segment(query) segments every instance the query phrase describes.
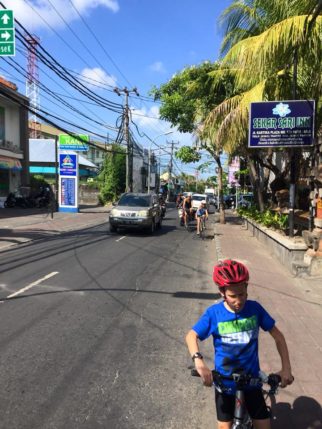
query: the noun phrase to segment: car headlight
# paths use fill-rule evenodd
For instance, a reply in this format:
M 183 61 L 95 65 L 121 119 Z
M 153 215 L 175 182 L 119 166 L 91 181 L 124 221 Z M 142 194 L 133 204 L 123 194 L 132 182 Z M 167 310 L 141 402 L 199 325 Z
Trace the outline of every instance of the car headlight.
M 110 216 L 115 217 L 119 215 L 119 213 L 117 209 L 113 208 L 110 213 Z
M 137 214 L 139 217 L 148 217 L 149 215 L 149 211 L 147 210 L 140 210 L 142 211 L 138 211 Z

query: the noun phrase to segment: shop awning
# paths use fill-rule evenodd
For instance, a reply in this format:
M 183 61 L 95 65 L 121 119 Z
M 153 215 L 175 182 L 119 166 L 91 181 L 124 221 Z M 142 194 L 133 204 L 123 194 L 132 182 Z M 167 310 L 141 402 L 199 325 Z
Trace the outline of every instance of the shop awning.
M 1 156 L 0 157 L 0 169 L 13 170 L 17 171 L 22 170 L 22 166 L 19 160 L 12 158 Z

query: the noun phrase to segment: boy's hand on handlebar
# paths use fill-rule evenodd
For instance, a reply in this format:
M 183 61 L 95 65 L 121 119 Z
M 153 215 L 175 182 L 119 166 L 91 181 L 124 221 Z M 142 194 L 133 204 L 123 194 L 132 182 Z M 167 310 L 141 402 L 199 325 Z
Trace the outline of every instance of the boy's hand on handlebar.
M 282 370 L 277 373 L 278 374 L 279 374 L 281 378 L 281 381 L 280 386 L 283 388 L 287 386 L 292 384 L 294 380 L 294 378 L 290 370 Z
M 208 367 L 203 361 L 199 361 L 201 362 L 196 363 L 195 368 L 199 374 L 205 386 L 212 386 L 213 384 L 213 379 L 212 372 Z

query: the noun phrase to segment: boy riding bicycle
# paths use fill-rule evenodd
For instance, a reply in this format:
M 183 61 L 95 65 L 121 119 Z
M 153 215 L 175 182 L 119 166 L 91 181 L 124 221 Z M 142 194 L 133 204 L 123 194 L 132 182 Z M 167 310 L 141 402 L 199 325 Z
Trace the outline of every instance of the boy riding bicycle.
M 269 332 L 275 341 L 276 347 L 281 359 L 282 368 L 279 373 L 282 387 L 292 383 L 294 379 L 291 372 L 291 367 L 288 350 L 284 336 L 276 326 L 274 320 L 258 302 L 247 300 L 247 289 L 249 274 L 246 266 L 235 260 L 224 260 L 214 266 L 213 278 L 223 298 L 222 302 L 210 306 L 188 333 L 186 337 L 187 345 L 196 369 L 201 377 L 205 385 L 209 386 L 213 384 L 212 373 L 204 361 L 199 349 L 198 340 L 202 341 L 212 335 L 215 352 L 215 369 L 223 375 L 229 376 L 234 372 L 241 370 L 257 378 L 259 374 L 258 339 L 259 328 Z M 245 393 L 245 400 L 248 412 L 252 419 L 255 429 L 271 429 L 270 417 L 260 386 L 250 386 Z M 221 392 L 215 391 L 216 410 L 219 429 L 231 429 L 233 420 L 235 400 L 235 388 L 233 383 L 225 381 L 225 390 Z
M 197 235 L 200 235 L 200 226 L 201 222 L 205 222 L 206 219 L 208 219 L 208 212 L 206 207 L 206 203 L 205 201 L 201 201 L 201 203 L 196 213 L 195 217 L 197 221 Z

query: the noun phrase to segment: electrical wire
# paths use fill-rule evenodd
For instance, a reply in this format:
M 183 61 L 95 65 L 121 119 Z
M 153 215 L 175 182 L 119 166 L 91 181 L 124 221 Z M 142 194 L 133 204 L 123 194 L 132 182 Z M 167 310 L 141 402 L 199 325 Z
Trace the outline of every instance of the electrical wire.
M 42 94 L 42 97 L 49 101 L 51 103 L 55 105 L 61 109 L 59 110 L 63 110 L 67 112 L 72 115 L 78 119 L 78 116 L 75 115 L 71 112 L 65 108 L 61 106 L 61 104 L 56 103 L 44 94 Z M 52 112 L 48 107 L 45 109 L 51 114 L 56 112 Z M 24 82 L 18 79 L 16 79 L 18 82 L 23 83 L 25 83 Z M 4 69 L 0 67 L 0 70 L 4 70 Z M 93 128 L 98 130 L 100 129 L 98 128 Z M 92 124 L 87 124 L 90 125 Z
M 107 57 L 125 80 L 130 86 L 133 86 L 122 72 L 113 59 L 108 53 L 95 34 L 92 30 L 88 25 L 72 1 L 68 0 L 71 5 L 74 9 L 88 30 L 99 45 L 102 49 Z M 54 27 L 50 25 L 32 5 L 28 0 L 26 0 L 29 6 L 40 18 L 56 35 L 63 43 L 67 45 L 72 52 L 79 58 L 91 69 L 90 63 L 86 62 L 84 58 L 56 31 Z M 71 28 L 64 18 L 61 15 L 53 5 L 51 1 L 47 0 L 52 6 L 56 12 L 60 17 L 73 34 L 97 62 L 101 67 L 104 71 L 104 66 L 102 66 L 97 58 L 93 56 L 92 52 L 88 50 L 87 46 L 84 44 Z M 100 88 L 104 88 L 106 86 L 105 90 L 113 92 L 114 88 L 113 86 L 103 82 L 88 77 L 86 78 L 78 73 L 74 72 L 74 74 L 81 76 L 83 80 L 90 82 L 90 81 L 98 83 L 100 85 L 91 84 Z M 137 97 L 144 101 L 156 103 L 161 104 L 161 101 L 155 99 L 147 96 L 140 95 Z M 68 71 L 72 73 L 71 69 Z M 110 75 L 109 73 L 106 74 Z
M 90 51 L 86 45 L 79 37 L 75 32 L 64 18 L 62 15 L 53 4 L 51 1 L 52 0 L 47 0 L 47 1 L 52 7 L 55 11 L 56 13 L 65 24 L 70 31 L 83 47 L 89 54 L 100 66 L 103 70 L 105 69 L 104 67 L 91 51 Z M 76 11 L 78 13 L 77 9 L 74 6 L 72 2 L 71 3 L 72 5 Z
M 60 77 L 67 82 L 73 87 L 88 97 L 95 100 L 99 104 L 106 107 L 110 110 L 117 109 L 123 109 L 123 106 L 118 103 L 111 102 L 111 101 L 99 96 L 95 96 L 91 93 L 88 90 L 83 84 L 76 79 L 76 83 L 74 82 L 75 78 L 69 73 L 67 69 L 63 66 L 56 60 L 53 57 L 46 49 L 44 49 L 40 42 L 37 45 L 38 49 L 33 51 L 38 59 L 39 59 Z M 28 42 L 25 40 L 24 36 L 18 28 L 16 28 L 16 38 L 29 50 Z M 28 31 L 16 18 L 15 21 L 25 32 L 29 36 L 31 40 L 35 38 L 31 35 Z M 7 8 L 0 1 L 0 5 L 5 9 Z M 46 54 L 44 55 L 38 51 L 39 49 Z
M 118 71 L 120 74 L 131 87 L 133 87 L 133 86 L 129 81 L 127 78 L 120 69 L 111 56 L 106 50 L 105 48 L 92 30 L 88 25 L 79 11 L 76 7 L 73 1 L 69 0 L 68 0 L 82 21 L 83 23 L 94 38 L 101 48 L 107 57 Z
M 85 118 L 90 120 L 90 121 L 110 130 L 115 130 L 115 128 L 110 126 L 108 126 L 102 122 L 100 122 L 93 118 L 88 116 L 58 96 L 46 86 L 40 82 L 38 82 L 38 86 L 45 92 L 49 94 L 58 101 L 73 111 L 77 113 Z M 4 57 L 3 59 L 8 65 L 10 61 L 16 65 L 11 64 L 11 68 L 12 67 L 17 71 L 24 77 L 27 78 L 27 75 L 23 68 L 16 61 L 11 58 L 6 59 Z M 21 70 L 17 69 L 20 68 Z
M 83 84 L 76 80 L 76 82 L 73 81 L 74 77 L 70 78 L 69 74 L 66 69 L 55 60 L 53 59 L 54 63 L 49 60 L 42 54 L 41 54 L 38 49 L 35 52 L 36 57 L 55 73 L 62 79 L 68 83 L 75 89 L 80 92 L 85 96 L 95 101 L 102 107 L 106 107 L 106 108 L 115 112 L 120 113 L 120 110 L 116 110 L 116 108 L 112 105 L 117 103 L 113 103 L 101 97 L 95 96 L 91 93 L 88 90 Z M 16 28 L 16 37 L 27 49 L 29 48 L 28 43 L 20 31 Z M 48 52 L 41 47 L 39 42 L 38 47 L 42 48 L 50 58 L 53 58 Z M 123 108 L 119 103 L 117 106 L 120 106 L 122 110 Z M 63 71 L 58 68 L 59 66 Z

